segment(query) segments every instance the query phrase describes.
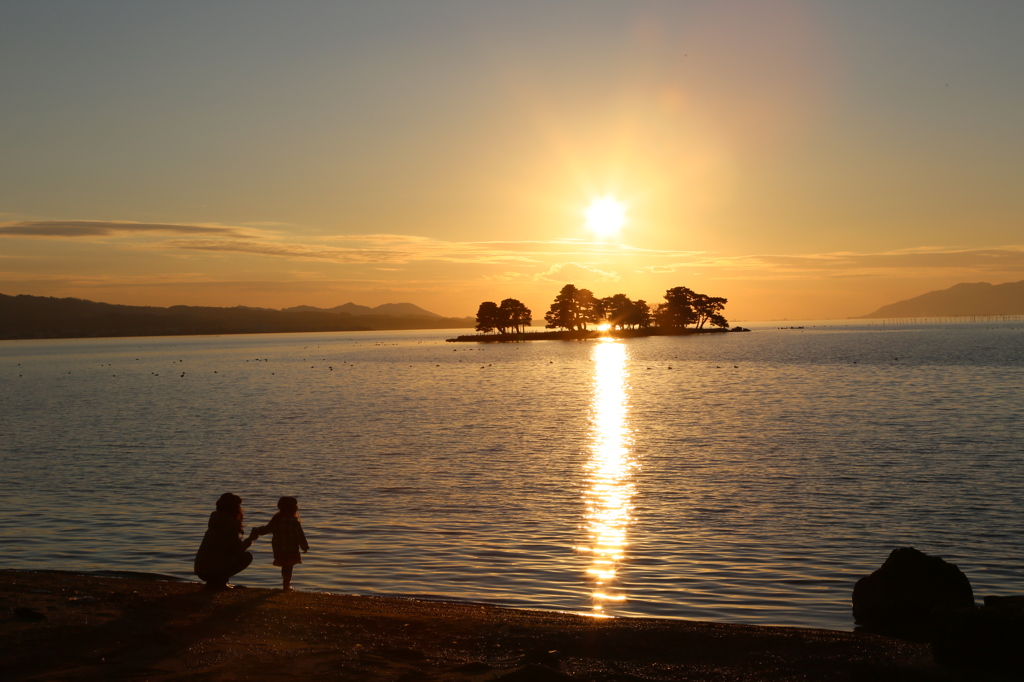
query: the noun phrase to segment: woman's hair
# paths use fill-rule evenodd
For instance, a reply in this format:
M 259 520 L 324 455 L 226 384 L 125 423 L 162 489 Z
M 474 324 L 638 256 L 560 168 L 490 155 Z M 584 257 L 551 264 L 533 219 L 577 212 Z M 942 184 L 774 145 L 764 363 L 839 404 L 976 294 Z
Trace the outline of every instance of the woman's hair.
M 242 498 L 232 493 L 224 493 L 218 499 L 216 503 L 216 510 L 222 512 L 234 515 L 238 522 L 239 533 L 243 533 L 243 523 L 244 515 L 241 508 Z
M 279 510 L 274 516 L 275 519 L 281 517 L 292 517 L 299 519 L 297 498 L 290 496 L 282 496 L 279 500 L 277 504 Z

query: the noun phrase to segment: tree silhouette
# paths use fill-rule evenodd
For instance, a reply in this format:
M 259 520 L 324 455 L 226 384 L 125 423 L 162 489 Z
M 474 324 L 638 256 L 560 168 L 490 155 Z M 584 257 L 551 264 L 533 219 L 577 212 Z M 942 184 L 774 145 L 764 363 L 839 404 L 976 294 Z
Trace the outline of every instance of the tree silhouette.
M 587 330 L 587 324 L 598 324 L 602 318 L 602 310 L 600 302 L 594 297 L 592 292 L 586 289 L 577 289 L 573 284 L 567 284 L 561 290 L 545 316 L 546 328 L 561 328 L 569 330 Z
M 601 305 L 598 299 L 596 299 L 591 291 L 587 289 L 577 289 L 577 303 L 579 314 L 577 328 L 583 330 L 587 330 L 587 324 L 599 324 L 603 318 L 603 313 Z
M 724 298 L 709 296 L 697 293 L 686 287 L 676 287 L 666 291 L 665 302 L 658 305 L 653 315 L 659 327 L 670 330 L 686 328 L 688 324 L 695 324 L 696 329 L 701 329 L 708 323 L 715 327 L 728 328 L 728 321 L 720 314 L 728 300 Z
M 652 321 L 650 308 L 644 300 L 632 301 L 624 294 L 616 294 L 612 296 L 603 298 L 599 300 L 602 317 L 612 328 L 625 329 L 648 328 Z
M 573 331 L 587 331 L 589 325 L 605 321 L 614 329 L 647 329 L 654 325 L 668 332 L 685 329 L 692 324 L 698 331 L 706 326 L 728 328 L 728 321 L 721 313 L 729 300 L 697 293 L 686 287 L 675 287 L 666 291 L 664 302 L 657 305 L 654 310 L 643 300 L 631 301 L 627 295 L 621 293 L 598 299 L 589 291 L 567 283 L 562 288 L 544 317 L 547 329 L 563 329 Z M 485 333 L 496 329 L 501 333 L 520 333 L 532 322 L 530 310 L 517 299 L 504 299 L 500 306 L 492 302 L 481 302 L 477 317 L 477 330 Z
M 696 316 L 696 329 L 702 329 L 706 323 L 710 323 L 711 326 L 725 328 L 729 326 L 727 320 L 720 314 L 728 300 L 726 298 L 712 297 L 702 294 L 696 294 L 691 301 L 691 306 Z
M 666 291 L 665 296 L 665 302 L 658 305 L 653 313 L 658 327 L 669 330 L 682 329 L 688 325 L 697 321 L 697 315 L 693 309 L 693 300 L 696 295 L 693 291 L 686 287 L 675 287 Z
M 620 293 L 612 296 L 603 298 L 599 301 L 603 319 L 609 323 L 612 328 L 617 328 L 622 329 L 631 324 L 630 318 L 634 310 L 634 304 L 626 295 Z
M 498 305 L 490 300 L 480 303 L 476 318 L 476 330 L 484 333 L 488 333 L 498 328 L 500 320 L 500 314 Z
M 498 308 L 501 324 L 497 325 L 501 328 L 502 333 L 506 333 L 509 328 L 516 333 L 522 333 L 526 327 L 531 325 L 532 321 L 532 311 L 517 299 L 509 298 L 503 300 Z
M 573 284 L 566 284 L 560 291 L 545 316 L 546 328 L 560 328 L 568 330 L 576 330 L 579 324 L 580 312 L 578 298 L 579 291 Z
M 631 312 L 628 318 L 628 324 L 634 328 L 645 329 L 649 328 L 653 321 L 649 305 L 644 300 L 640 299 L 633 303 Z

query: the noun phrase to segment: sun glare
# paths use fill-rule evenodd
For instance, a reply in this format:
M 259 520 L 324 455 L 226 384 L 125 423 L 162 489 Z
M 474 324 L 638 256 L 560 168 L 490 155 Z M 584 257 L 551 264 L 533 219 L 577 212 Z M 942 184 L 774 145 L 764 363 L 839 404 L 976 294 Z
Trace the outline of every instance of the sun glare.
M 613 198 L 608 196 L 594 200 L 587 209 L 585 213 L 587 227 L 600 236 L 607 236 L 617 233 L 626 222 L 625 205 Z
M 591 457 L 587 465 L 587 488 L 583 494 L 588 541 L 575 549 L 587 556 L 588 566 L 584 569 L 591 593 L 591 615 L 603 615 L 606 604 L 627 602 L 625 587 L 618 578 L 618 568 L 625 562 L 628 545 L 628 531 L 632 522 L 633 508 L 632 499 L 635 493 L 634 475 L 636 464 L 630 450 L 632 439 L 630 424 L 628 395 L 629 357 L 625 345 L 607 337 L 593 346 L 594 373 L 591 421 L 592 427 Z

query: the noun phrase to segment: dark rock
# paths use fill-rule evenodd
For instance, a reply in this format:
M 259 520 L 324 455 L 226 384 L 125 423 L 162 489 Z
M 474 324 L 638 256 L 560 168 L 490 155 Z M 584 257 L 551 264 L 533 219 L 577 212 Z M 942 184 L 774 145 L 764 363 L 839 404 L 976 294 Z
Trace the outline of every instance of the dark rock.
M 898 548 L 893 550 L 880 568 L 857 581 L 852 594 L 853 614 L 857 623 L 874 631 L 909 635 L 924 634 L 933 616 L 961 609 L 972 609 L 974 605 L 973 592 L 968 579 L 956 566 L 938 557 L 927 555 L 913 548 Z
M 14 612 L 16 617 L 27 620 L 34 620 L 36 621 L 46 619 L 46 616 L 42 613 L 30 607 L 15 607 Z
M 1014 595 L 1012 596 L 985 596 L 983 599 L 985 608 L 988 609 L 1024 615 L 1024 595 Z
M 987 607 L 979 609 L 970 609 L 949 613 L 936 619 L 932 627 L 932 650 L 936 662 L 944 666 L 978 669 L 1000 669 L 1021 671 L 1024 667 L 1024 615 L 1011 609 Z

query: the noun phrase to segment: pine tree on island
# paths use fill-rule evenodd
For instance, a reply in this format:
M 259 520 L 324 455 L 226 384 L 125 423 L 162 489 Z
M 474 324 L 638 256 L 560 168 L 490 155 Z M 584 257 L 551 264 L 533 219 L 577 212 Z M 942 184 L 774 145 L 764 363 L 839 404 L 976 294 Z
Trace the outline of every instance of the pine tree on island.
M 659 304 L 655 310 L 654 315 L 657 325 L 661 328 L 669 330 L 685 329 L 689 324 L 694 324 L 696 329 L 703 329 L 709 322 L 713 327 L 728 328 L 728 322 L 721 314 L 728 299 L 699 294 L 686 287 L 675 287 L 666 291 L 664 303 Z
M 482 302 L 478 308 L 476 330 L 485 333 L 496 331 L 500 334 L 517 333 L 522 333 L 526 327 L 532 324 L 532 311 L 517 299 L 509 298 L 503 300 L 500 305 L 489 301 Z
M 511 298 L 507 298 L 502 301 L 499 307 L 499 313 L 502 320 L 506 322 L 512 333 L 522 333 L 526 328 L 532 324 L 532 311 L 517 299 Z
M 545 317 L 547 328 L 574 331 L 585 331 L 588 324 L 608 323 L 611 329 L 647 329 L 654 325 L 665 330 L 681 330 L 694 323 L 696 329 L 702 329 L 706 324 L 727 329 L 728 323 L 720 313 L 728 299 L 700 295 L 685 287 L 678 287 L 668 290 L 665 295 L 666 301 L 658 305 L 653 313 L 645 300 L 632 301 L 626 294 L 618 294 L 596 300 L 590 291 L 567 284 L 562 288 Z
M 496 329 L 499 316 L 497 303 L 490 301 L 485 301 L 479 305 L 476 317 L 476 323 L 475 330 L 484 333 L 490 333 Z
M 609 324 L 611 329 L 647 329 L 652 325 L 652 319 L 650 309 L 647 303 L 642 300 L 632 301 L 624 294 L 615 294 L 615 295 L 598 300 L 602 318 Z
M 577 289 L 573 284 L 568 284 L 563 287 L 545 316 L 546 328 L 560 328 L 573 331 L 586 331 L 588 323 L 596 324 L 600 322 L 601 316 L 600 306 L 590 291 L 586 289 Z

